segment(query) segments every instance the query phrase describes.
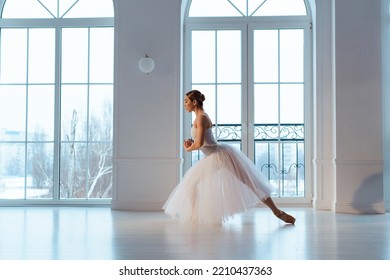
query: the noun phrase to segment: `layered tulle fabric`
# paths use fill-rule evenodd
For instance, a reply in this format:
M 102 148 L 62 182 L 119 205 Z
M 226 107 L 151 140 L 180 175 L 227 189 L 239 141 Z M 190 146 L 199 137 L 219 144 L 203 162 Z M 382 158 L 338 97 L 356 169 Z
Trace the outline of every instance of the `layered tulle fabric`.
M 183 222 L 202 224 L 220 224 L 235 214 L 245 211 L 253 207 L 261 200 L 270 196 L 270 189 L 268 183 L 256 169 L 254 164 L 240 151 L 226 144 L 218 144 L 214 141 L 210 128 L 206 134 L 206 143 L 201 149 L 206 156 L 189 169 L 180 182 L 175 188 L 168 199 L 163 208 L 166 214 Z

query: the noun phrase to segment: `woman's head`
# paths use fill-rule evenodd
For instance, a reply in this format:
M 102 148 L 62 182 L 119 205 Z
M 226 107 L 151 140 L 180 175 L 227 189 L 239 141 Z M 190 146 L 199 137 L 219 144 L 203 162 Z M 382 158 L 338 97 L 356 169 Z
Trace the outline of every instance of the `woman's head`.
M 203 109 L 203 102 L 205 99 L 205 97 L 200 91 L 196 90 L 192 90 L 187 93 L 186 92 L 186 97 L 188 101 L 192 102 L 194 106 L 199 108 Z

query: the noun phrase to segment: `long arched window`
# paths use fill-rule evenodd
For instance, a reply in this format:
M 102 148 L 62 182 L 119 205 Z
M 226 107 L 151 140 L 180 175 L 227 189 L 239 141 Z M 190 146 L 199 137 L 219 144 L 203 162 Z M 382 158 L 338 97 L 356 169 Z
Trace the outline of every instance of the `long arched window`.
M 310 152 L 307 135 L 310 122 L 310 105 L 311 93 L 310 70 L 310 54 L 311 20 L 304 0 L 217 0 L 213 1 L 203 0 L 193 0 L 189 2 L 185 23 L 185 89 L 200 89 L 206 96 L 206 109 L 213 121 L 216 138 L 239 148 L 253 161 L 261 172 L 277 187 L 272 195 L 279 198 L 292 198 L 300 202 L 309 202 L 311 198 L 306 182 L 309 175 Z M 203 156 L 200 152 L 192 152 L 192 158 L 185 161 L 193 163 Z M 188 119 L 185 122 L 188 128 L 193 120 Z
M 3 203 L 40 203 L 107 202 L 111 196 L 112 180 L 111 176 L 113 101 L 113 4 L 111 0 L 2 0 L 0 4 L 0 133 L 0 198 Z

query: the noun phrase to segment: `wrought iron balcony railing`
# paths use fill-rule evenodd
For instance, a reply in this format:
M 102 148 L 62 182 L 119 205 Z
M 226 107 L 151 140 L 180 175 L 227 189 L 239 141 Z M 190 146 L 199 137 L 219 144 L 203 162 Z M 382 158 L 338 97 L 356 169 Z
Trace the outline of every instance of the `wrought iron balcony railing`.
M 273 196 L 284 197 L 300 197 L 304 196 L 305 159 L 304 152 L 304 124 L 300 123 L 292 123 L 288 124 L 255 124 L 253 128 L 254 148 L 254 162 L 259 171 L 276 187 Z M 214 134 L 219 142 L 225 142 L 238 148 L 241 149 L 242 132 L 242 128 L 241 124 L 221 124 L 213 126 Z M 202 153 L 198 151 L 192 153 L 192 162 L 193 164 L 203 157 Z
M 255 124 L 253 134 L 254 132 L 254 138 L 256 142 L 261 141 L 304 141 L 304 124 L 299 123 L 297 124 Z M 221 124 L 217 125 L 214 125 L 214 132 L 218 141 L 224 142 L 231 141 L 241 141 L 242 137 L 242 128 L 241 124 Z

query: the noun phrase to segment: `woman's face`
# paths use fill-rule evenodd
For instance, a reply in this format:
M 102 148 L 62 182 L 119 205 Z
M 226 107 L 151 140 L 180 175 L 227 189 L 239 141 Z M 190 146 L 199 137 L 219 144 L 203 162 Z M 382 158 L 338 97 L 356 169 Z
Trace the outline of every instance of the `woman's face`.
M 191 112 L 194 111 L 195 107 L 194 102 L 189 99 L 188 96 L 185 96 L 184 105 L 187 112 Z

